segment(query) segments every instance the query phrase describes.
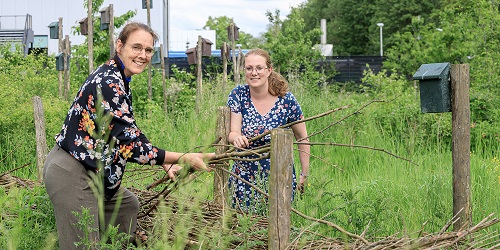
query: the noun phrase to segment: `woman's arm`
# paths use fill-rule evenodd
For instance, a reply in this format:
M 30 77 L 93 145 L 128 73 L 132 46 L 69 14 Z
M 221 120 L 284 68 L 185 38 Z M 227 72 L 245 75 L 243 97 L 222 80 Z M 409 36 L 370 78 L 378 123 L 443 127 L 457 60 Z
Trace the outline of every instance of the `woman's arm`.
M 230 132 L 228 136 L 228 142 L 233 144 L 235 146 L 241 148 L 245 148 L 249 146 L 248 138 L 247 138 L 241 134 L 242 124 L 242 115 L 237 113 L 231 112 L 230 119 Z
M 215 154 L 213 153 L 185 153 L 173 152 L 165 151 L 165 158 L 163 164 L 164 167 L 173 164 L 186 164 L 198 170 L 210 171 L 206 164 L 206 161 L 213 158 Z
M 299 190 L 303 191 L 304 186 L 303 186 L 309 174 L 310 158 L 310 145 L 306 144 L 299 144 L 298 146 L 299 152 L 299 156 L 301 164 L 301 171 L 299 181 Z M 299 123 L 292 126 L 292 129 L 294 133 L 296 140 L 299 140 L 307 137 L 308 136 L 306 126 L 304 122 L 303 123 Z M 306 139 L 304 140 L 299 141 L 301 142 L 307 142 L 310 140 Z

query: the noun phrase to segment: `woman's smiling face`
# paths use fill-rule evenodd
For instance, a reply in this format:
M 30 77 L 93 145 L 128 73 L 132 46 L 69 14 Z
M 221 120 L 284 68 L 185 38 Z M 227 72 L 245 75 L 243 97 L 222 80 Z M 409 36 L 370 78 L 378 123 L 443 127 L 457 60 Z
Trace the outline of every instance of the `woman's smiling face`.
M 262 87 L 268 89 L 268 78 L 271 73 L 272 68 L 267 66 L 266 62 L 266 58 L 259 55 L 252 54 L 245 57 L 245 74 L 247 83 L 252 87 L 257 88 Z
M 130 34 L 126 40 L 126 42 L 122 42 L 119 38 L 117 41 L 117 54 L 122 61 L 125 67 L 124 72 L 126 77 L 130 77 L 133 75 L 141 73 L 149 63 L 152 55 L 147 55 L 146 50 L 153 50 L 154 42 L 152 35 L 148 32 L 142 29 L 138 29 Z

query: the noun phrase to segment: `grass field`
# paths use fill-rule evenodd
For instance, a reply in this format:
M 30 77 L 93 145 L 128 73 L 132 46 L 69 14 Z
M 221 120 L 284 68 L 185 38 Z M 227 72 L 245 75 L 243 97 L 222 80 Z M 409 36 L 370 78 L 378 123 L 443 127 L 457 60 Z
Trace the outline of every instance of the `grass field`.
M 451 141 L 451 114 L 421 114 L 418 100 L 411 90 L 398 92 L 386 89 L 376 93 L 334 91 L 325 89 L 316 94 L 308 91 L 306 85 L 291 82 L 292 90 L 301 104 L 307 118 L 336 108 L 349 106 L 343 110 L 306 122 L 312 142 L 327 144 L 342 144 L 364 146 L 360 147 L 349 147 L 334 145 L 312 145 L 310 175 L 305 194 L 298 196 L 293 204 L 294 208 L 309 216 L 330 221 L 355 234 L 362 234 L 369 224 L 365 237 L 372 239 L 422 230 L 426 232 L 438 232 L 453 216 L 452 164 Z M 4 104 L 0 116 L 0 173 L 24 166 L 28 166 L 10 173 L 21 178 L 36 180 L 36 149 L 31 98 L 35 93 L 41 95 L 44 103 L 47 131 L 47 140 L 49 148 L 54 144 L 53 135 L 59 131 L 69 103 L 54 96 L 56 84 L 50 84 L 42 88 L 28 87 L 27 89 L 4 86 L 9 92 L 1 94 Z M 199 113 L 190 108 L 182 115 L 164 115 L 160 104 L 137 101 L 141 106 L 136 114 L 138 124 L 153 143 L 168 150 L 185 152 L 202 146 L 209 146 L 214 140 L 217 107 L 224 106 L 231 86 L 221 89 L 219 80 L 205 82 L 204 94 Z M 51 205 L 42 185 L 31 189 L 0 189 L 0 249 L 55 249 L 57 244 L 55 224 Z M 470 175 L 473 223 L 477 223 L 490 214 L 500 212 L 500 165 L 498 140 L 487 140 L 479 127 L 471 128 Z M 213 173 L 202 173 L 196 181 L 180 187 L 172 197 L 190 197 L 199 202 L 212 199 Z M 153 249 L 181 249 L 185 246 L 186 228 L 193 226 L 180 223 L 176 227 L 179 233 L 172 239 L 158 234 L 150 238 L 156 239 Z M 292 214 L 292 226 L 299 231 L 306 228 L 319 234 L 341 239 L 345 236 L 329 227 Z M 213 232 L 201 235 L 199 239 L 212 240 L 226 244 L 232 238 L 221 231 L 215 239 L 207 239 L 208 235 L 217 235 Z M 500 226 L 495 225 L 485 230 L 495 236 L 491 241 L 498 240 Z M 131 180 L 123 184 L 143 189 L 149 182 L 136 183 Z M 185 106 L 192 107 L 196 103 L 192 100 L 182 100 Z M 144 86 L 132 85 L 141 95 Z M 20 97 L 14 105 L 8 101 L 13 99 L 12 95 Z M 240 249 L 252 249 L 252 244 L 247 244 Z M 127 169 L 139 168 L 132 163 Z M 196 214 L 196 209 L 190 209 L 191 215 Z M 134 84 L 142 81 L 134 78 Z M 9 79 L 20 84 L 25 82 Z M 157 233 L 162 231 L 159 223 Z M 299 162 L 295 151 L 295 162 Z

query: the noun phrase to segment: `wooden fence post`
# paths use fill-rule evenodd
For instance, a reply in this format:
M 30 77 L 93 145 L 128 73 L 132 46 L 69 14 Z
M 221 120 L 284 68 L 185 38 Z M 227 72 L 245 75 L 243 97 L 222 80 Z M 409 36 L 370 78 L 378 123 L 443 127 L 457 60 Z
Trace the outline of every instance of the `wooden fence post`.
M 468 64 L 461 64 L 457 65 L 451 65 L 450 75 L 451 83 L 452 129 L 452 154 L 453 176 L 453 214 L 457 216 L 458 220 L 453 227 L 454 231 L 458 231 L 464 226 L 468 224 L 470 226 L 472 222 L 470 181 L 470 112 L 469 95 L 470 77 L 469 73 L 470 69 Z
M 64 52 L 63 51 L 63 46 L 64 46 L 62 38 L 63 32 L 63 26 L 62 21 L 63 23 L 63 18 L 61 17 L 59 17 L 58 22 L 58 53 Z M 59 97 L 62 98 L 63 96 L 63 72 L 58 70 L 59 93 Z M 65 55 L 63 55 L 64 57 L 65 59 Z M 65 72 L 64 68 L 63 66 L 63 69 Z
M 240 75 L 238 71 L 239 70 L 238 67 L 236 57 L 236 50 L 235 45 L 236 47 L 235 38 L 235 25 L 236 24 L 232 23 L 230 25 L 230 29 L 231 39 L 230 37 L 231 45 L 232 59 L 233 65 L 233 69 L 234 79 L 235 85 L 239 85 L 240 79 Z
M 34 109 L 34 118 L 36 134 L 36 141 L 37 163 L 37 176 L 40 183 L 43 181 L 42 169 L 47 155 L 48 154 L 48 150 L 46 142 L 45 124 L 44 117 L 44 111 L 42 101 L 39 96 L 35 96 L 32 98 Z
M 93 72 L 93 32 L 94 32 L 93 28 L 93 24 L 92 5 L 92 1 L 86 1 L 88 2 L 87 7 L 87 19 L 88 33 L 87 37 L 88 49 L 88 58 L 89 70 L 89 74 Z
M 166 116 L 168 113 L 168 98 L 166 80 L 166 73 L 164 55 L 163 44 L 160 44 L 160 56 L 161 60 L 162 78 L 163 96 L 163 109 Z
M 110 3 L 109 8 L 110 21 L 108 29 L 109 33 L 110 51 L 110 57 L 108 58 L 113 58 L 115 54 L 115 49 L 114 30 L 114 11 L 113 4 L 111 4 Z
M 285 249 L 289 246 L 291 205 L 292 189 L 293 154 L 293 132 L 289 129 L 273 129 L 271 132 L 271 138 L 270 159 L 271 163 L 269 177 L 269 212 L 268 249 L 272 250 Z
M 63 50 L 64 56 L 64 99 L 66 100 L 70 100 L 70 75 L 71 77 L 70 70 L 70 63 L 69 59 L 71 56 L 71 43 L 69 37 L 69 35 L 66 35 L 64 41 L 64 52 Z
M 228 43 L 224 42 L 222 48 L 221 54 L 223 62 L 223 78 L 222 89 L 225 90 L 227 85 L 227 74 L 228 76 L 227 67 L 228 64 L 227 55 L 229 52 L 227 48 L 227 44 Z
M 228 174 L 221 170 L 216 169 L 214 172 L 214 203 L 220 205 L 223 209 L 227 206 L 228 190 L 227 186 L 228 184 Z M 218 144 L 223 145 L 227 145 L 228 143 L 227 138 L 230 131 L 230 112 L 229 107 L 225 106 L 220 106 L 217 110 L 217 122 L 216 137 L 221 138 Z M 215 154 L 221 154 L 227 151 L 228 146 L 215 146 Z M 227 167 L 228 164 L 224 163 L 224 167 Z
M 200 106 L 202 102 L 202 42 L 203 44 L 202 36 L 198 36 L 198 39 L 196 49 L 197 70 L 197 78 L 196 95 L 196 99 L 195 103 L 196 114 L 200 114 L 199 113 Z
M 148 64 L 148 100 L 152 100 L 153 96 L 152 79 L 152 65 L 151 60 Z M 150 28 L 151 26 L 151 17 L 150 12 L 151 4 L 150 0 L 146 0 L 147 18 L 147 23 Z M 149 113 L 151 113 L 150 111 Z

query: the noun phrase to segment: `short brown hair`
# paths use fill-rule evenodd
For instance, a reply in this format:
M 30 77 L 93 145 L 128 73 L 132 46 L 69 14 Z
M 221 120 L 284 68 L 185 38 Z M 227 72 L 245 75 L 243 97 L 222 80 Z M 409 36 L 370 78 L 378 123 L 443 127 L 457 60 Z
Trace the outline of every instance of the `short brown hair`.
M 131 33 L 132 33 L 138 30 L 143 30 L 151 34 L 155 44 L 158 40 L 158 35 L 147 25 L 143 23 L 137 22 L 128 22 L 124 27 L 120 33 L 118 37 L 118 38 L 122 43 L 126 43 L 127 40 Z

